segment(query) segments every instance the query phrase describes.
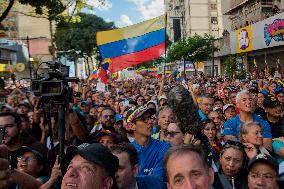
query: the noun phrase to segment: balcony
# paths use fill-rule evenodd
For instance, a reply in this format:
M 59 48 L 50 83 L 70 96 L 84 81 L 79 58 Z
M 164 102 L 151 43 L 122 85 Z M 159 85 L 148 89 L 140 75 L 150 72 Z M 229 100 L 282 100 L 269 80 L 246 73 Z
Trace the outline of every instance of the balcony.
M 229 10 L 227 10 L 226 9 L 225 14 L 229 15 L 236 11 L 244 8 L 245 7 L 249 7 L 253 5 L 258 5 L 262 7 L 262 9 L 266 9 L 265 8 L 269 10 L 273 8 L 274 6 L 274 1 L 277 1 L 275 0 L 258 0 L 260 1 L 254 0 L 232 0 L 230 6 Z
M 231 3 L 231 8 L 237 7 L 249 1 L 250 0 L 232 0 Z

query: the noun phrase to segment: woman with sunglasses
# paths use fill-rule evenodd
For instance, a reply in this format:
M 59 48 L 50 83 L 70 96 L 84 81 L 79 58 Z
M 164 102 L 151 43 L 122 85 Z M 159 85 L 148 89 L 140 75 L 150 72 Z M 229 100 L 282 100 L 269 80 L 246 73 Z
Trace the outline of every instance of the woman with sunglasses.
M 169 142 L 171 145 L 172 146 L 176 146 L 184 144 L 184 140 L 185 136 L 180 129 L 178 125 L 179 124 L 174 123 L 170 123 L 168 126 L 168 127 L 165 133 L 165 141 Z
M 240 138 L 242 142 L 246 147 L 245 150 L 247 154 L 247 155 L 250 159 L 254 158 L 257 154 L 262 153 L 269 155 L 272 153 L 263 146 L 263 141 L 262 128 L 259 123 L 255 122 L 249 122 L 241 125 L 240 130 Z
M 220 166 L 218 172 L 215 173 L 215 177 L 214 183 L 213 185 L 214 189 L 242 189 L 246 188 L 247 184 L 247 172 L 245 168 L 247 156 L 242 143 L 236 141 L 232 141 L 228 140 L 224 145 L 220 154 Z

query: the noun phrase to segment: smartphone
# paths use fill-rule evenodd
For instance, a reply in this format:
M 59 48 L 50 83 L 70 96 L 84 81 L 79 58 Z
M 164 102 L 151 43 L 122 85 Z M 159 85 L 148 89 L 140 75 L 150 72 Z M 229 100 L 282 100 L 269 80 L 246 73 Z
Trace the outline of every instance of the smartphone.
M 0 127 L 0 144 L 2 144 L 4 139 L 5 131 L 5 127 Z

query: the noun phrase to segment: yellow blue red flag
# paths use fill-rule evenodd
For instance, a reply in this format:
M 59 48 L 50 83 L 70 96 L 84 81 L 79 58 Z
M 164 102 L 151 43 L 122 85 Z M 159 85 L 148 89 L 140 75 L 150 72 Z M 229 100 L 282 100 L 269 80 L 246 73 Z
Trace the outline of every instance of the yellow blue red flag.
M 108 70 L 110 73 L 114 73 L 123 69 L 134 66 L 147 61 L 153 60 L 160 57 L 161 55 L 165 53 L 165 15 L 164 15 L 133 25 L 123 28 L 100 32 L 97 33 L 96 37 L 98 47 L 100 52 L 103 59 L 109 58 L 111 61 Z

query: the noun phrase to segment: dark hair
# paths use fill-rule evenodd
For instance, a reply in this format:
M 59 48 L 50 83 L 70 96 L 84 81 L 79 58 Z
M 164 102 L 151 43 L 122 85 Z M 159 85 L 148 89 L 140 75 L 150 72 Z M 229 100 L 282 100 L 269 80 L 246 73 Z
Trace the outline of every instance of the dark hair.
M 18 115 L 20 116 L 21 123 L 23 121 L 25 121 L 29 122 L 29 116 L 28 118 L 27 114 L 22 114 Z
M 138 98 L 142 97 L 145 101 L 145 99 L 143 95 L 138 95 L 135 99 L 136 103 L 138 99 Z
M 111 147 L 111 151 L 114 153 L 119 153 L 119 154 L 124 152 L 128 155 L 131 166 L 134 167 L 137 163 L 138 165 L 138 154 L 136 149 L 131 144 L 127 143 L 121 143 L 119 144 L 114 145 Z
M 202 100 L 204 98 L 210 98 L 214 100 L 214 98 L 212 97 L 213 96 L 207 93 L 206 93 L 202 95 L 201 96 Z
M 106 108 L 105 106 L 101 112 L 108 110 L 113 112 L 115 116 L 116 113 L 115 110 L 108 106 Z
M 220 152 L 220 157 L 223 155 L 226 150 L 227 149 L 232 148 L 240 151 L 244 154 L 242 155 L 245 155 L 245 150 L 244 152 L 245 147 L 242 143 L 238 141 L 228 140 L 223 146 L 221 153 Z
M 201 146 L 191 144 L 187 144 L 185 145 L 175 146 L 170 148 L 166 153 L 164 157 L 163 164 L 164 162 L 164 169 L 166 173 L 166 176 L 168 176 L 167 164 L 169 160 L 172 156 L 179 156 L 188 153 L 193 153 L 197 154 L 201 161 L 204 168 L 209 168 L 209 166 L 207 163 L 207 157 Z
M 201 128 L 200 127 L 200 119 L 198 113 L 198 108 L 195 104 L 189 92 L 182 86 L 177 86 L 173 88 L 172 88 L 168 94 L 168 102 L 169 106 L 172 110 L 177 123 L 183 133 L 189 133 L 195 135 L 200 132 Z
M 203 131 L 204 130 L 206 126 L 206 125 L 210 123 L 214 125 L 215 128 L 217 128 L 216 125 L 213 120 L 209 119 L 207 119 L 201 123 L 201 127 Z
M 21 120 L 19 114 L 14 112 L 1 112 L 0 115 L 0 117 L 5 117 L 9 116 L 13 117 L 17 126 L 19 127 L 21 123 Z

